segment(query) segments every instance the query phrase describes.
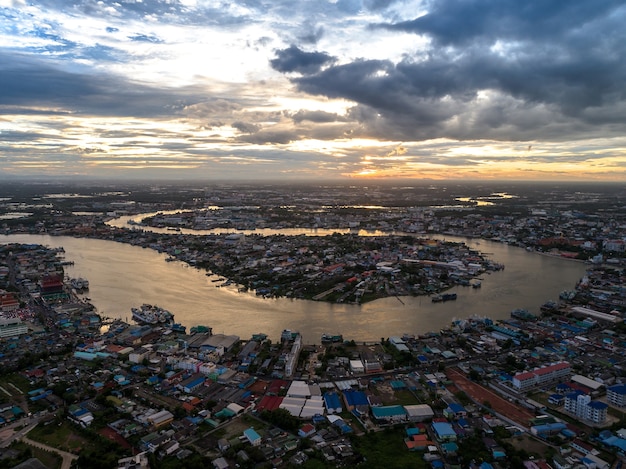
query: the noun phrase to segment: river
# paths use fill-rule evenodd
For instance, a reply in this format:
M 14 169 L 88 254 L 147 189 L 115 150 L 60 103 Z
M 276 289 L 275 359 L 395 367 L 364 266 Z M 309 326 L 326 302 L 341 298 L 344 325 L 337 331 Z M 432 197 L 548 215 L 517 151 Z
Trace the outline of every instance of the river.
M 556 300 L 561 290 L 572 289 L 584 273 L 586 267 L 583 263 L 531 253 L 519 248 L 495 242 L 445 236 L 448 241 L 463 241 L 472 247 L 488 254 L 489 258 L 505 265 L 505 269 L 482 276 L 482 288 L 456 287 L 452 290 L 458 294 L 458 300 L 433 304 L 429 297 L 386 298 L 360 305 L 336 304 L 300 300 L 259 298 L 253 292 L 239 293 L 234 286 L 218 288 L 205 273 L 178 261 L 165 262 L 166 255 L 150 249 L 111 241 L 81 238 L 18 234 L 0 236 L 0 243 L 35 243 L 53 247 L 64 246 L 66 260 L 75 262 L 66 268 L 66 274 L 72 277 L 84 277 L 90 281 L 89 298 L 101 315 L 130 320 L 130 309 L 143 303 L 155 304 L 174 312 L 176 321 L 188 327 L 201 324 L 212 327 L 215 333 L 236 334 L 245 340 L 258 331 L 277 341 L 283 328 L 300 331 L 305 343 L 319 343 L 321 333 L 340 333 L 347 339 L 359 341 L 378 341 L 381 337 L 437 331 L 450 324 L 452 320 L 478 315 L 496 319 L 507 318 L 514 308 L 524 308 L 537 314 L 540 305 L 549 300 Z

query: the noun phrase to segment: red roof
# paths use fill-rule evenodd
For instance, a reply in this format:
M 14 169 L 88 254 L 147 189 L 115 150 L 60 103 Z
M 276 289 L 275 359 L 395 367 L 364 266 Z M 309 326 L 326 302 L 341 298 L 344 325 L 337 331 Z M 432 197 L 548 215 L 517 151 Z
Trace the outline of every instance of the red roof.
M 255 408 L 259 411 L 267 410 L 270 411 L 277 409 L 283 401 L 283 397 L 279 396 L 267 396 L 263 397 L 257 407 Z
M 569 363 L 561 362 L 563 363 L 557 363 L 553 365 L 548 366 L 532 371 L 537 375 L 543 375 L 551 373 L 555 371 L 561 370 L 564 369 L 569 369 L 570 367 Z
M 289 384 L 287 381 L 278 379 L 273 381 L 272 382 L 267 391 L 268 393 L 273 394 L 278 394 L 282 389 L 286 389 L 287 388 Z

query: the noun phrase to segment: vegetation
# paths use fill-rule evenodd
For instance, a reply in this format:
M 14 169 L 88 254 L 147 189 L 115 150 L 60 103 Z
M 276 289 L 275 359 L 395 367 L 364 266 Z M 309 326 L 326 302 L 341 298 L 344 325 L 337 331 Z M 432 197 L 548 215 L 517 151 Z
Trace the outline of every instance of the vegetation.
M 371 432 L 361 436 L 352 438 L 352 443 L 356 451 L 362 456 L 362 460 L 356 466 L 360 468 L 369 469 L 369 468 L 376 469 L 382 468 L 391 469 L 402 469 L 410 467 L 418 469 L 428 467 L 421 457 L 421 453 L 411 452 L 407 449 L 404 443 L 404 431 L 400 428 L 390 428 L 383 431 L 377 432 Z

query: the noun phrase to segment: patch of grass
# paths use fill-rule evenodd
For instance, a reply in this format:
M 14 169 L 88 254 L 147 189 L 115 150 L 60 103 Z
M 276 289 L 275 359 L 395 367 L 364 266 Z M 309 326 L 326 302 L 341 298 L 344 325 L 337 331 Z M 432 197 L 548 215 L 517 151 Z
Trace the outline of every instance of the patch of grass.
M 371 432 L 364 435 L 353 440 L 354 448 L 364 457 L 365 461 L 357 466 L 360 468 L 369 468 L 402 469 L 410 467 L 415 469 L 426 468 L 427 464 L 422 460 L 422 453 L 418 452 L 410 452 L 406 447 L 404 443 L 404 430 L 400 428 L 393 428 L 378 432 Z
M 412 405 L 420 403 L 418 399 L 408 390 L 396 390 L 394 394 L 395 394 L 395 398 L 392 404 L 395 405 Z
M 2 384 L 9 392 L 13 393 L 13 391 L 17 392 L 9 383 L 13 384 L 16 387 L 21 390 L 24 395 L 32 388 L 28 379 L 21 375 L 17 373 L 13 373 L 2 380 Z
M 89 442 L 83 437 L 76 432 L 70 422 L 62 422 L 60 426 L 54 423 L 46 426 L 40 424 L 28 434 L 29 438 L 47 445 L 77 454 L 80 450 L 95 444 Z

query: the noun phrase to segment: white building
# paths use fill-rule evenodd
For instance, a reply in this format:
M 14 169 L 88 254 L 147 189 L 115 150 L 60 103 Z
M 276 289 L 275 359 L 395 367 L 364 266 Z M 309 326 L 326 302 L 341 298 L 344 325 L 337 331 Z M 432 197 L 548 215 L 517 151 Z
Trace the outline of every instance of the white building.
M 350 370 L 354 373 L 361 374 L 365 372 L 365 368 L 362 361 L 357 359 L 355 360 L 350 360 Z
M 17 318 L 10 318 L 6 319 L 2 318 L 4 319 L 0 319 L 0 338 L 5 338 L 9 337 L 22 335 L 28 333 L 28 328 L 26 324 L 22 323 L 21 319 Z
M 537 387 L 545 386 L 568 378 L 571 373 L 571 367 L 569 363 L 565 362 L 561 362 L 538 368 L 530 371 L 519 373 L 513 376 L 512 383 L 515 389 L 519 390 L 521 392 L 525 392 Z
M 607 411 L 608 405 L 599 401 L 592 401 L 591 396 L 584 394 L 572 393 L 565 396 L 565 410 L 575 415 L 582 420 L 589 421 L 594 423 L 601 424 L 606 421 Z
M 611 405 L 622 408 L 626 406 L 626 384 L 619 384 L 607 388 L 607 400 Z

